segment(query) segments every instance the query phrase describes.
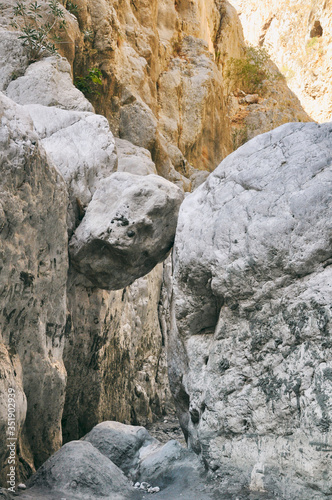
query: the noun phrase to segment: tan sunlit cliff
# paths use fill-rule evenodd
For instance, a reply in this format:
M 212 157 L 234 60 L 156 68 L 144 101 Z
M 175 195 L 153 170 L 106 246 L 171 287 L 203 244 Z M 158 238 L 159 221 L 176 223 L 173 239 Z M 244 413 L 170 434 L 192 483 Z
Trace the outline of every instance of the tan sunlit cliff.
M 332 114 L 331 58 L 332 54 L 332 2 L 328 0 L 297 0 L 293 1 L 285 0 L 278 1 L 244 0 L 232 0 L 232 5 L 238 10 L 244 31 L 245 37 L 250 43 L 268 47 L 273 59 L 287 79 L 287 83 L 300 99 L 305 110 L 314 119 L 320 122 L 331 120 Z

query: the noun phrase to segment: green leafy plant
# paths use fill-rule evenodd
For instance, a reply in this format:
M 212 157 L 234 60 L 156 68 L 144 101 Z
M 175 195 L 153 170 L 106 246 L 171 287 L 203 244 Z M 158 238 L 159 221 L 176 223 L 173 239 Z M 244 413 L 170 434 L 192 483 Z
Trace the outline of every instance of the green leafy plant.
M 313 37 L 309 39 L 306 45 L 306 48 L 310 48 L 317 44 L 319 41 L 319 37 Z
M 241 88 L 245 93 L 255 93 L 262 89 L 264 80 L 269 80 L 272 76 L 266 65 L 269 58 L 268 52 L 265 48 L 249 46 L 246 50 L 245 55 L 241 58 L 230 58 L 226 66 L 226 77 L 230 83 Z
M 88 73 L 84 76 L 78 76 L 75 80 L 75 86 L 82 92 L 86 95 L 101 95 L 98 89 L 102 84 L 102 72 L 97 68 L 88 69 Z
M 57 54 L 57 49 L 50 39 L 52 33 L 57 29 L 61 31 L 66 28 L 66 22 L 64 18 L 64 13 L 57 0 L 50 0 L 48 3 L 48 8 L 46 12 L 42 11 L 41 5 L 36 1 L 28 3 L 23 1 L 17 1 L 13 9 L 14 19 L 11 24 L 16 29 L 20 30 L 22 34 L 19 38 L 23 40 L 25 45 L 28 47 L 30 61 L 35 61 L 39 59 L 45 54 Z M 62 41 L 60 37 L 53 34 L 52 40 L 56 42 Z
M 81 9 L 80 8 L 77 4 L 70 1 L 68 1 L 66 5 L 66 9 L 72 14 L 76 17 L 78 17 L 78 14 Z
M 91 30 L 86 30 L 83 32 L 84 36 L 84 40 L 92 43 L 94 40 L 94 31 L 90 29 Z

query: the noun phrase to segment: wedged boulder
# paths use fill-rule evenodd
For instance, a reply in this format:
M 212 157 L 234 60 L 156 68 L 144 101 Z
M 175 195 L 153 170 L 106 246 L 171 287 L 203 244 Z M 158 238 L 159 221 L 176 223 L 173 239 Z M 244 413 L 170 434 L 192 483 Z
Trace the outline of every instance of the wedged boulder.
M 131 173 L 137 175 L 141 175 L 158 174 L 154 163 L 151 158 L 151 154 L 148 150 L 138 146 L 136 146 L 127 140 L 116 138 L 115 140 L 118 157 L 118 171 Z
M 163 261 L 167 256 L 173 244 L 179 208 L 183 198 L 183 192 L 170 182 L 156 175 L 151 175 L 143 177 L 123 172 L 119 172 L 100 182 L 99 187 L 95 193 L 83 219 L 70 241 L 70 252 L 71 260 L 75 268 L 86 276 L 94 285 L 104 289 L 113 290 L 124 288 L 140 277 L 151 271 L 157 263 Z
M 201 187 L 188 196 L 181 207 L 174 249 L 174 282 L 172 310 L 172 329 L 169 341 L 169 356 L 171 385 L 184 429 L 189 434 L 189 445 L 203 456 L 210 468 L 220 472 L 221 477 L 231 474 L 233 484 L 243 484 L 256 491 L 268 490 L 286 499 L 314 498 L 321 500 L 331 494 L 332 384 L 332 342 L 331 337 L 332 265 L 332 165 L 332 124 L 293 124 L 285 125 L 252 140 L 225 159 Z
M 44 491 L 46 499 L 50 493 L 56 494 L 61 492 L 65 495 L 70 495 L 69 499 L 94 499 L 105 498 L 115 500 L 130 500 L 134 498 L 135 492 L 130 482 L 119 468 L 88 442 L 84 441 L 72 441 L 64 446 L 41 466 L 29 482 L 29 499 L 35 490 L 38 498 L 40 493 Z
M 155 447 L 160 443 L 152 437 L 144 427 L 127 425 L 113 421 L 107 421 L 101 423 L 96 426 L 82 439 L 89 442 L 121 469 L 127 476 L 129 473 L 133 474 L 138 464 L 140 453 L 140 449 L 153 446 Z
M 94 111 L 93 107 L 89 101 L 84 97 L 83 93 L 73 86 L 70 63 L 64 58 L 53 56 L 41 60 L 30 65 L 27 69 L 24 75 L 10 82 L 6 90 L 6 95 L 17 103 L 22 105 L 29 104 L 41 104 L 45 106 L 54 106 L 65 109 L 72 109 L 78 111 Z

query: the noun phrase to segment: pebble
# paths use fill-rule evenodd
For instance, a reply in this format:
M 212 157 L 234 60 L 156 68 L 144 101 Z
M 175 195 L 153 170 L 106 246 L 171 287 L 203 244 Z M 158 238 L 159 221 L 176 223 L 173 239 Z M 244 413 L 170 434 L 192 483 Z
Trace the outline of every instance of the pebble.
M 160 489 L 157 485 L 157 487 L 151 487 L 148 489 L 148 493 L 152 493 L 150 494 L 156 493 L 160 491 Z
M 244 98 L 240 99 L 239 103 L 242 104 L 255 104 L 259 102 L 259 95 L 257 94 L 248 94 L 250 95 L 246 95 Z
M 160 490 L 159 486 L 153 487 L 149 484 L 150 483 L 144 482 L 141 483 L 137 482 L 134 484 L 134 488 L 136 489 L 140 489 L 147 492 L 148 493 L 152 494 L 154 493 L 158 493 Z
M 27 488 L 25 484 L 24 483 L 20 483 L 19 485 L 18 483 L 18 489 L 25 490 Z

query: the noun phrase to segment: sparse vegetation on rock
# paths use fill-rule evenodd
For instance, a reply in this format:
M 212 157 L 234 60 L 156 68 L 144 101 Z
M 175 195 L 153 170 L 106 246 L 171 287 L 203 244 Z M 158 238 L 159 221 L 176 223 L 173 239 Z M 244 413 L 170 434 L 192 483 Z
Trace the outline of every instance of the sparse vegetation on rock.
M 100 95 L 100 86 L 102 86 L 102 72 L 97 68 L 90 68 L 85 76 L 78 76 L 75 80 L 75 85 L 85 96 L 92 95 Z
M 55 31 L 62 32 L 66 27 L 66 22 L 64 18 L 64 12 L 57 0 L 49 0 L 46 15 L 42 9 L 42 5 L 36 1 L 28 3 L 23 1 L 18 1 L 13 9 L 14 18 L 11 25 L 23 33 L 19 38 L 23 40 L 29 51 L 29 57 L 31 61 L 37 61 L 44 55 L 52 55 L 57 54 L 57 49 L 53 42 L 61 42 L 61 36 L 57 35 Z
M 265 48 L 250 46 L 246 48 L 244 56 L 240 58 L 230 58 L 227 64 L 226 71 L 226 78 L 229 80 L 230 86 L 237 85 L 246 93 L 254 93 L 263 90 L 264 84 L 264 80 L 268 80 L 273 77 L 266 64 L 269 58 L 269 53 Z

